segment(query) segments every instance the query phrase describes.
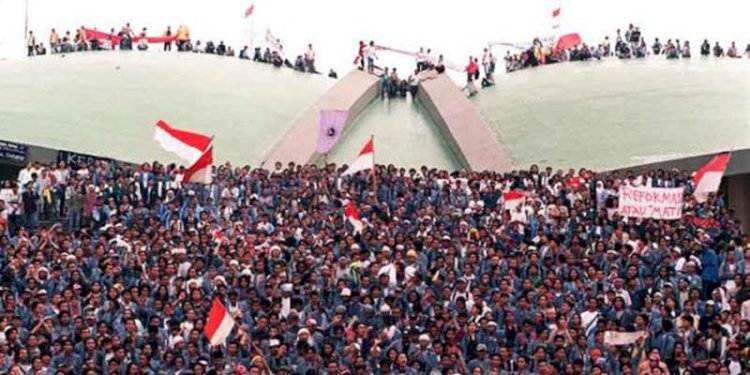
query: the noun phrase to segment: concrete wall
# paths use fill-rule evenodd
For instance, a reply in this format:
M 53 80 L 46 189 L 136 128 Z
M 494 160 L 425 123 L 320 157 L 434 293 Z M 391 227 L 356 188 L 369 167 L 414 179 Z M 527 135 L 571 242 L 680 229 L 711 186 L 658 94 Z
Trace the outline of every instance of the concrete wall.
M 478 109 L 445 74 L 435 76 L 422 82 L 417 97 L 423 104 L 463 168 L 473 171 L 493 170 L 503 172 L 510 171 L 512 167 L 510 156 L 481 117 Z
M 735 211 L 735 217 L 741 220 L 742 228 L 747 234 L 750 230 L 750 174 L 744 174 L 742 175 L 737 175 L 725 178 L 729 207 Z
M 341 79 L 312 106 L 304 112 L 302 116 L 297 119 L 292 127 L 274 147 L 264 161 L 265 167 L 270 167 L 277 162 L 287 163 L 292 162 L 299 164 L 313 163 L 319 156 L 316 151 L 319 129 L 319 114 L 321 109 L 342 110 L 348 110 L 347 126 L 357 117 L 378 94 L 378 78 L 358 70 L 354 70 Z

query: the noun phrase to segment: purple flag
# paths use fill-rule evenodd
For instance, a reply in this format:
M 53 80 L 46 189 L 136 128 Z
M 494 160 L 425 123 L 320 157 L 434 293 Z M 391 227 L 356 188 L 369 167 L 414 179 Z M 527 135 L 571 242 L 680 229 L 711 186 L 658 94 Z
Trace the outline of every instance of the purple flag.
M 320 110 L 320 128 L 317 148 L 317 152 L 321 154 L 326 154 L 330 152 L 338 141 L 344 128 L 348 114 L 348 111 L 334 110 Z

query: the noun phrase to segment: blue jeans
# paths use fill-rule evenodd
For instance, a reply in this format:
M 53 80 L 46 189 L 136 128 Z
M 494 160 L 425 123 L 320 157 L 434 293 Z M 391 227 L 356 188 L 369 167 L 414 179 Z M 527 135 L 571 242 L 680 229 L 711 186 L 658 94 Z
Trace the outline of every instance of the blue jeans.
M 389 82 L 385 82 L 381 84 L 381 99 L 384 99 L 386 96 L 387 94 L 390 98 L 391 94 L 391 90 Z
M 367 60 L 367 68 L 369 73 L 373 73 L 374 71 L 374 59 L 368 57 Z
M 24 225 L 27 230 L 33 230 L 38 227 L 39 227 L 39 215 L 38 211 L 36 212 L 28 213 L 24 214 Z
M 78 230 L 80 228 L 81 218 L 81 214 L 80 210 L 75 211 L 71 210 L 69 213 L 68 224 L 68 231 L 71 232 Z

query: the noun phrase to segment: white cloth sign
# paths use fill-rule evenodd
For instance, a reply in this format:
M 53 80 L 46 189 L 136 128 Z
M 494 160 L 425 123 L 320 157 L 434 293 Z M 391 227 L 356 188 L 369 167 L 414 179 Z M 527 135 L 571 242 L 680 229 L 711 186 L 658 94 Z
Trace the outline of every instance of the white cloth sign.
M 613 346 L 619 346 L 628 345 L 634 343 L 641 337 L 646 337 L 646 331 L 629 332 L 607 331 L 604 334 L 604 343 Z
M 622 186 L 619 190 L 619 199 L 618 214 L 625 217 L 646 218 L 669 220 L 676 220 L 680 218 L 682 214 L 684 188 L 660 188 L 634 187 Z

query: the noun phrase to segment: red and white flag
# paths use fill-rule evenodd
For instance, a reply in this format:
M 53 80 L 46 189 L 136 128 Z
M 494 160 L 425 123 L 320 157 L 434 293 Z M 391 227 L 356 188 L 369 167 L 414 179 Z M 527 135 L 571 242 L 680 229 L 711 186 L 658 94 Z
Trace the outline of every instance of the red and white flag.
M 227 337 L 228 337 L 235 325 L 235 321 L 233 318 L 218 298 L 215 298 L 209 313 L 204 329 L 205 333 L 209 340 L 211 346 L 215 346 L 224 343 Z
M 200 157 L 185 173 L 182 181 L 187 182 L 209 184 L 212 182 L 212 172 L 213 154 L 212 156 L 213 146 L 210 146 Z
M 216 228 L 218 229 L 213 230 L 212 233 L 212 238 L 214 242 L 214 243 L 219 244 L 226 242 L 228 242 L 227 239 L 221 230 L 221 229 Z
M 511 191 L 503 194 L 503 203 L 506 210 L 514 211 L 518 206 L 522 206 L 525 203 L 526 197 L 525 193 L 518 191 Z
M 359 214 L 354 205 L 350 200 L 346 206 L 344 211 L 345 217 L 350 224 L 354 227 L 354 234 L 361 233 L 364 226 L 360 218 Z
M 702 203 L 708 199 L 708 194 L 715 193 L 719 190 L 720 183 L 731 157 L 729 152 L 719 154 L 697 171 L 693 178 L 695 189 L 693 194 L 697 202 Z
M 511 191 L 503 194 L 503 202 L 504 208 L 510 212 L 510 217 L 511 221 L 516 221 L 525 222 L 527 221 L 525 209 L 526 197 L 525 193 L 518 191 Z
M 372 137 L 365 145 L 360 152 L 359 155 L 355 161 L 349 165 L 348 169 L 343 172 L 341 176 L 345 176 L 353 174 L 357 172 L 365 170 L 374 168 L 374 141 Z
M 209 146 L 212 141 L 212 137 L 205 135 L 173 128 L 164 121 L 160 120 L 156 123 L 154 138 L 164 150 L 174 153 L 179 157 L 190 163 L 195 163 Z
M 554 6 L 552 10 L 552 28 L 557 30 L 560 26 L 561 6 L 559 1 L 557 1 Z
M 254 1 L 251 1 L 249 6 L 245 9 L 244 16 L 246 18 L 247 18 L 253 15 L 254 11 Z

